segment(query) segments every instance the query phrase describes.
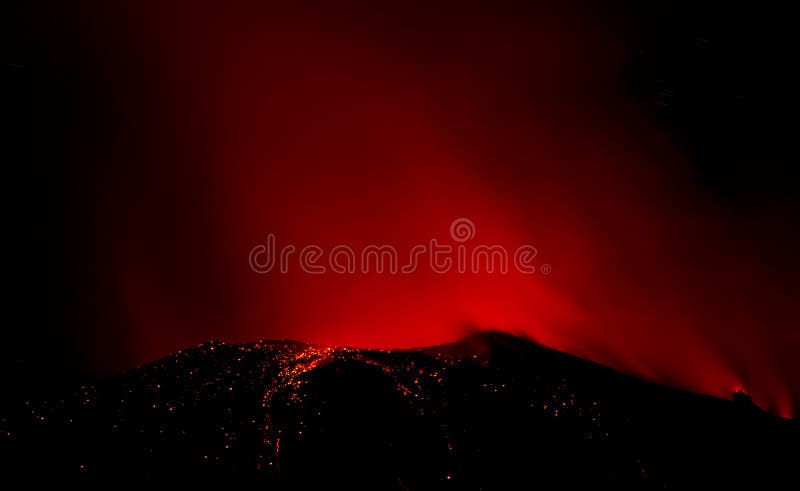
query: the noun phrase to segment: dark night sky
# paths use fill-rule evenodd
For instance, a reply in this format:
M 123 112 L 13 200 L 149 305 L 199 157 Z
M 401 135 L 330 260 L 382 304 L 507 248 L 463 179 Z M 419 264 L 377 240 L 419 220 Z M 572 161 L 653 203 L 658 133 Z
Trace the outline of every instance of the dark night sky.
M 520 3 L 381 6 L 272 7 L 241 1 L 222 4 L 137 2 L 12 2 L 4 56 L 11 149 L 5 168 L 9 316 L 3 342 L 4 378 L 27 389 L 115 372 L 212 338 L 235 342 L 275 337 L 366 346 L 411 346 L 455 340 L 471 326 L 519 331 L 547 344 L 658 381 L 725 397 L 741 386 L 772 412 L 796 415 L 800 399 L 800 332 L 797 327 L 797 145 L 793 129 L 797 111 L 790 14 L 777 3 L 617 2 L 598 8 L 571 1 L 556 8 Z M 463 216 L 475 221 L 480 240 L 505 244 L 533 243 L 554 274 L 544 277 L 358 277 L 258 276 L 247 270 L 247 252 L 270 233 L 295 244 L 392 243 L 400 247 L 446 235 L 451 219 Z

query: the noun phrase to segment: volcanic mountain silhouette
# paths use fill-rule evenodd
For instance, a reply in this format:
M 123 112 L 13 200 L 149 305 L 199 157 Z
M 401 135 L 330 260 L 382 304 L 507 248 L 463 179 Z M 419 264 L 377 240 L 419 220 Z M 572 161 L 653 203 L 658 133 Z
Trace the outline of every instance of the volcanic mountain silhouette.
M 486 331 L 449 345 L 414 350 L 380 351 L 310 345 L 292 341 L 268 341 L 239 345 L 208 343 L 143 366 L 96 385 L 87 385 L 60 398 L 23 402 L 2 420 L 2 465 L 6 475 L 20 475 L 29 480 L 80 480 L 125 483 L 149 480 L 174 483 L 245 482 L 280 488 L 334 487 L 380 489 L 508 489 L 581 485 L 613 489 L 677 489 L 707 485 L 784 485 L 796 480 L 800 434 L 797 422 L 767 415 L 740 393 L 731 401 L 697 395 L 646 382 L 507 334 Z

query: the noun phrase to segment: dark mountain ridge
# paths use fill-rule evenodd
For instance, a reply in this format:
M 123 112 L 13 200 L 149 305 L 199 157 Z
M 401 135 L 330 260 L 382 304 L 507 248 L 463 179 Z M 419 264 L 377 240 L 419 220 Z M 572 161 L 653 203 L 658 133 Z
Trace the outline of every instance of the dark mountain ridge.
M 730 401 L 655 385 L 505 333 L 481 332 L 449 345 L 411 350 L 368 350 L 310 345 L 293 341 L 268 341 L 238 345 L 213 342 L 189 349 L 96 384 L 49 399 L 20 401 L 0 421 L 0 447 L 6 475 L 17 475 L 32 480 L 71 480 L 111 483 L 150 481 L 183 483 L 242 482 L 277 488 L 337 487 L 380 489 L 515 489 L 521 487 L 590 486 L 612 489 L 672 489 L 750 484 L 769 489 L 796 481 L 800 459 L 800 424 L 764 413 L 742 393 Z

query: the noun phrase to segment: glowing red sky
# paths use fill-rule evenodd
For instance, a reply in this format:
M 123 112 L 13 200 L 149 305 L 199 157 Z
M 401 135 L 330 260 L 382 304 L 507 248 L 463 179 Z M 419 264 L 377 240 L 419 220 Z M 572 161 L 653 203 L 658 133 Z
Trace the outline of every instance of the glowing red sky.
M 101 74 L 121 115 L 114 150 L 95 158 L 106 163 L 95 194 L 86 197 L 96 215 L 96 235 L 86 239 L 99 267 L 86 288 L 104 293 L 105 308 L 86 309 L 93 336 L 111 324 L 106 350 L 89 354 L 104 370 L 124 368 L 212 338 L 233 342 L 278 338 L 369 347 L 409 347 L 454 341 L 473 328 L 500 329 L 528 335 L 543 343 L 656 381 L 726 397 L 742 386 L 764 407 L 789 416 L 800 396 L 794 284 L 778 272 L 790 256 L 782 249 L 765 252 L 763 244 L 779 244 L 780 216 L 736 217 L 692 181 L 688 163 L 669 137 L 628 94 L 621 78 L 627 60 L 624 37 L 608 19 L 562 10 L 406 9 L 414 11 L 266 8 L 247 4 L 212 8 L 192 6 L 95 10 L 86 15 Z M 392 244 L 402 250 L 435 237 L 446 241 L 452 219 L 468 216 L 477 226 L 476 243 L 537 246 L 537 264 L 552 264 L 551 275 L 361 275 L 254 274 L 248 267 L 248 252 L 273 232 L 280 243 L 332 245 Z

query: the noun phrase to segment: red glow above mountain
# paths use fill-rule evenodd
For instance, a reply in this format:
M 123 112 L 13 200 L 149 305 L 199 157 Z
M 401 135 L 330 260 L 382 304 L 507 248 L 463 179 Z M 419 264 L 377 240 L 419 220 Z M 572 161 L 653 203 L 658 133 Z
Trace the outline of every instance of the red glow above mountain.
M 657 381 L 728 398 L 740 386 L 771 411 L 789 416 L 800 397 L 793 281 L 773 275 L 790 257 L 788 252 L 763 253 L 763 244 L 780 244 L 781 234 L 759 216 L 742 221 L 692 182 L 687 162 L 669 138 L 627 94 L 621 79 L 628 55 L 609 20 L 565 10 L 466 9 L 340 10 L 256 7 L 248 4 L 209 8 L 192 6 L 96 10 L 86 14 L 97 63 L 119 114 L 115 147 L 97 159 L 106 162 L 95 193 L 87 198 L 98 224 L 96 236 L 85 238 L 97 260 L 97 274 L 85 287 L 102 297 L 105 308 L 86 308 L 93 340 L 108 325 L 123 327 L 101 337 L 111 341 L 101 355 L 93 344 L 89 351 L 103 370 L 117 369 L 213 338 L 236 342 L 275 337 L 362 347 L 410 347 L 455 341 L 471 329 L 496 329 L 525 334 L 543 343 Z M 468 217 L 477 227 L 471 244 L 535 245 L 537 267 L 552 266 L 551 274 L 438 274 L 424 269 L 412 274 L 256 274 L 249 268 L 248 253 L 272 233 L 281 244 L 360 247 L 388 243 L 402 252 L 434 238 L 452 244 L 448 226 L 458 217 Z

